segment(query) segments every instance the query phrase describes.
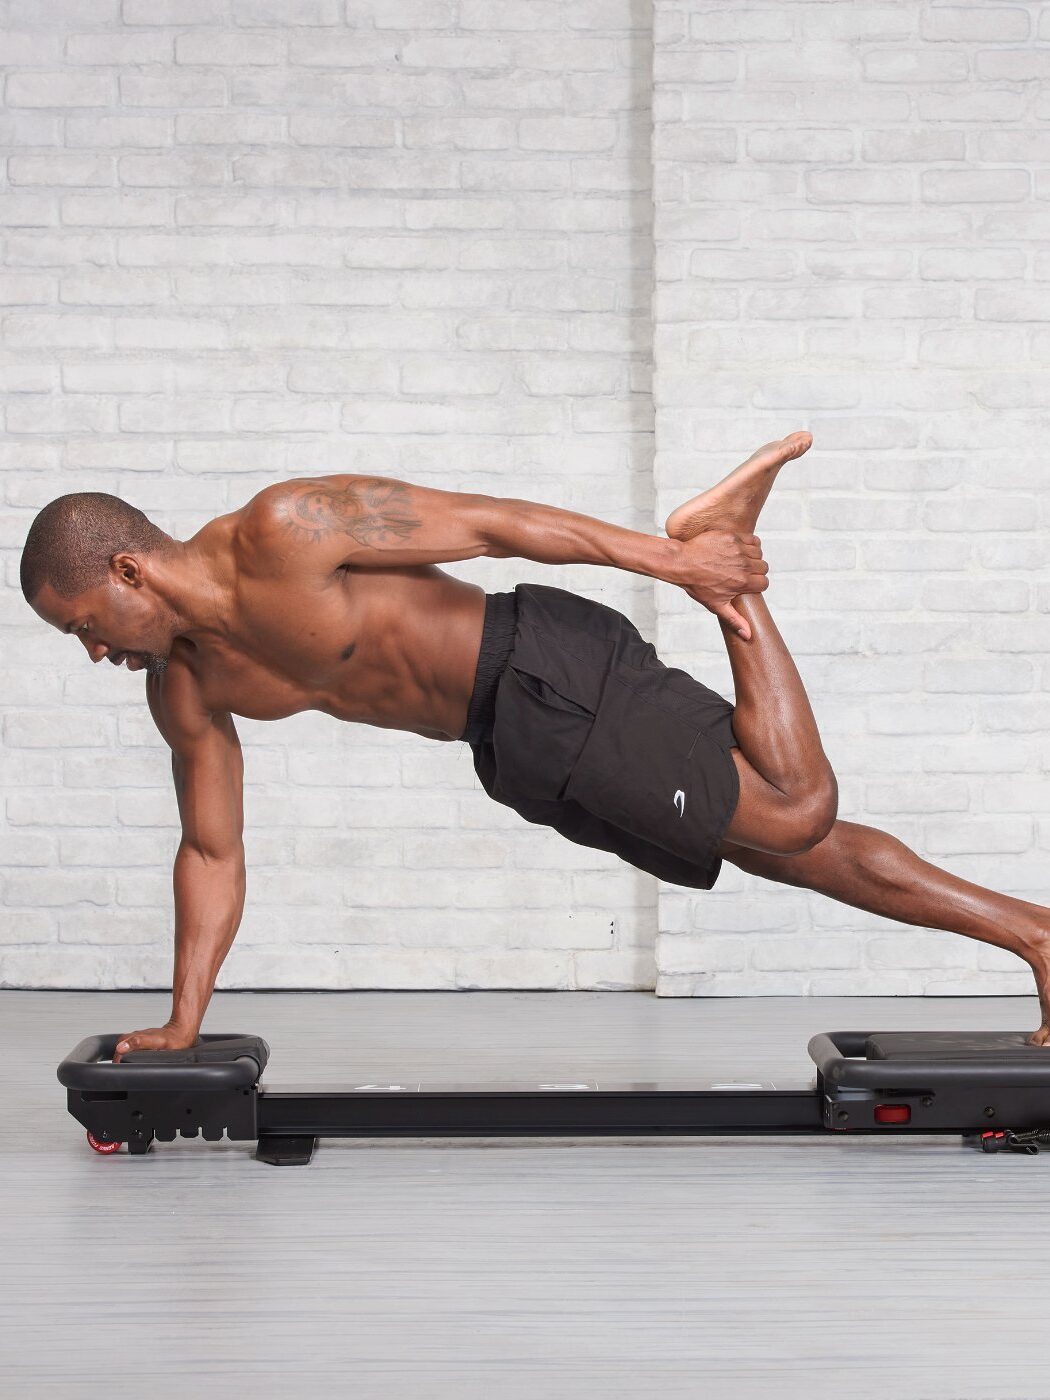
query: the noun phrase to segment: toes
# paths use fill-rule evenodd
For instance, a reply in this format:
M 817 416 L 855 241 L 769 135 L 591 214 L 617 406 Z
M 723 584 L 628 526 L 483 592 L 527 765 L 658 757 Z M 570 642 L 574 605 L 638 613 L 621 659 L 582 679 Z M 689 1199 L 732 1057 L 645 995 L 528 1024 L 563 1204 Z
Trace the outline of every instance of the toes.
M 794 459 L 806 452 L 812 444 L 812 435 L 806 431 L 797 431 L 787 436 L 782 442 L 790 447 L 790 459 Z
M 759 464 L 765 467 L 781 465 L 802 455 L 812 445 L 812 435 L 805 431 L 798 431 L 780 439 L 767 443 L 752 454 L 743 465 Z

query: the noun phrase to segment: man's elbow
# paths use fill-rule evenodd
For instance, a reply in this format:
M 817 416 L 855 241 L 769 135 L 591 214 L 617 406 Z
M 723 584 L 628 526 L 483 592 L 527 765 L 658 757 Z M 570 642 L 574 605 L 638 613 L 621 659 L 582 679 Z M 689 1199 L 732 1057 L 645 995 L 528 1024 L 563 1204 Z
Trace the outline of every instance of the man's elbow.
M 484 495 L 473 496 L 470 508 L 471 520 L 471 531 L 479 544 L 479 554 L 484 557 L 497 558 L 510 558 L 521 556 L 520 542 L 523 509 L 527 506 L 527 502 Z
M 178 854 L 200 862 L 206 865 L 222 865 L 241 870 L 245 869 L 245 855 L 243 841 L 212 841 L 188 838 L 184 835 L 181 841 Z

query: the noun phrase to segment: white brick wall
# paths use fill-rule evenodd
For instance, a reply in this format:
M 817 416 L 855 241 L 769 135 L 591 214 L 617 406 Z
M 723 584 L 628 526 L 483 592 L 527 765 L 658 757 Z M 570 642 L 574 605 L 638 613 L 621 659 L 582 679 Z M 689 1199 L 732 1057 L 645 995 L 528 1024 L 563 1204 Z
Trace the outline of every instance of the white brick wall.
M 4 72 L 0 389 L 4 391 L 3 490 L 3 785 L 0 984 L 163 986 L 170 976 L 171 862 L 179 834 L 168 757 L 144 706 L 141 678 L 100 668 L 28 612 L 17 586 L 17 560 L 33 512 L 62 491 L 97 488 L 123 495 L 183 539 L 272 480 L 315 471 L 378 471 L 441 487 L 532 497 L 647 530 L 652 524 L 648 8 L 629 1 L 520 4 L 472 0 L 4 0 L 0 59 Z M 272 725 L 238 721 L 246 754 L 248 907 L 221 985 L 602 987 L 652 984 L 656 884 L 648 877 L 527 824 L 480 791 L 466 747 L 342 725 L 314 713 Z M 648 582 L 627 573 L 508 560 L 451 566 L 493 590 L 530 578 L 571 587 L 622 608 L 651 631 L 655 616 Z
M 792 3 L 741 9 L 694 0 L 656 0 L 654 65 L 656 518 L 762 441 L 803 425 L 816 435 L 811 454 L 784 475 L 760 527 L 775 578 L 768 599 L 802 670 L 842 788 L 841 815 L 885 827 L 962 875 L 1036 900 L 1046 899 L 1050 798 L 1047 734 L 1050 478 L 1043 439 L 1050 382 L 1047 137 L 1050 11 L 1046 6 Z M 1009 955 L 954 937 L 890 923 L 729 870 L 710 896 L 661 887 L 658 990 L 667 994 L 1030 992 L 1030 973 Z M 729 672 L 716 631 L 678 592 L 657 588 L 661 652 L 725 689 Z
M 182 538 L 272 480 L 312 471 L 376 470 L 443 487 L 531 496 L 645 530 L 769 436 L 807 425 L 817 446 L 780 486 L 761 527 L 776 577 L 770 600 L 798 657 L 842 785 L 842 814 L 878 822 L 965 875 L 1041 899 L 1050 837 L 1050 774 L 1045 774 L 1050 597 L 1042 417 L 1050 370 L 1047 142 L 1050 11 L 1033 4 L 779 3 L 745 8 L 697 0 L 195 0 L 0 0 L 4 73 L 0 389 L 3 394 L 3 778 L 0 982 L 19 985 L 164 985 L 170 968 L 170 869 L 178 828 L 166 757 L 134 676 L 91 668 L 77 649 L 28 615 L 17 585 L 17 558 L 34 510 L 63 490 L 104 489 L 126 496 Z M 271 726 L 244 721 L 249 902 L 222 986 L 652 986 L 667 994 L 1029 991 L 1028 973 L 1000 954 L 945 934 L 908 930 L 727 871 L 711 895 L 670 887 L 524 823 L 480 792 L 465 749 L 301 715 Z M 673 661 L 728 689 L 717 628 L 681 594 L 623 573 L 507 561 L 451 566 L 493 590 L 527 578 L 563 584 L 624 609 Z

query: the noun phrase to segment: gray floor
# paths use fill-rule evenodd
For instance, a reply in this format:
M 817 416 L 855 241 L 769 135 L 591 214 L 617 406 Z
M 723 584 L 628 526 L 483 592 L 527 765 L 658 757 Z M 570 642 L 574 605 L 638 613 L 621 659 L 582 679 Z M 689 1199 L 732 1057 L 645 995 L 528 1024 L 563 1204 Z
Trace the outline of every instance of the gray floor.
M 4 1266 L 0 1274 L 0 1394 L 79 1397 L 358 1396 L 368 1400 L 508 1400 L 661 1397 L 941 1400 L 1037 1400 L 1050 1395 L 1050 1155 L 985 1157 L 950 1139 L 746 1139 L 323 1144 L 311 1168 L 278 1170 L 252 1161 L 247 1144 L 162 1143 L 146 1158 L 94 1156 L 66 1111 L 53 1066 L 83 1034 L 154 1024 L 166 1006 L 160 995 L 2 992 L 0 1065 L 7 1133 L 0 1169 Z M 893 1027 L 1031 1029 L 1035 999 L 658 1001 L 644 994 L 407 994 L 219 995 L 206 1028 L 262 1033 L 274 1050 L 267 1082 L 325 1084 L 405 1076 L 498 1080 L 577 1076 L 661 1077 L 698 1067 L 698 1077 L 809 1077 L 805 1042 L 815 1030 Z

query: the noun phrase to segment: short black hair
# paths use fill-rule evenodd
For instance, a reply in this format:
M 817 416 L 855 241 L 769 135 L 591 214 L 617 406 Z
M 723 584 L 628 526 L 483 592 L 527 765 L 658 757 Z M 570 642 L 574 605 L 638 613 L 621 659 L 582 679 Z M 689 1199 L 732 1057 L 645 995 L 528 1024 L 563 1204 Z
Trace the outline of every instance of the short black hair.
M 62 599 L 70 600 L 100 585 L 108 575 L 111 556 L 122 551 L 149 553 L 171 544 L 172 538 L 150 521 L 141 511 L 118 497 L 102 492 L 79 492 L 62 495 L 41 508 L 32 523 L 20 559 L 20 581 L 24 597 L 31 604 L 46 582 Z

